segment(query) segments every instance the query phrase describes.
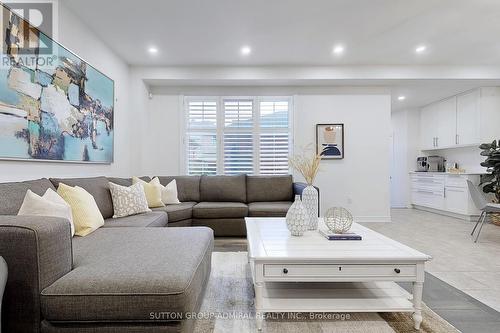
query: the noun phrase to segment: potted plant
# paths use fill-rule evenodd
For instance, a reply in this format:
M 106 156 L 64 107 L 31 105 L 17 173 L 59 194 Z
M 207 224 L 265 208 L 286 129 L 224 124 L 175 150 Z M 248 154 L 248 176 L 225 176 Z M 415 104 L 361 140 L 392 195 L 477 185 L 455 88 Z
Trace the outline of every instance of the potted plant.
M 479 148 L 482 150 L 480 154 L 481 156 L 485 156 L 487 157 L 485 161 L 481 163 L 481 166 L 486 167 L 489 174 L 482 176 L 481 184 L 479 184 L 483 186 L 483 193 L 490 193 L 494 194 L 494 201 L 498 203 L 500 202 L 500 141 L 499 143 L 495 140 L 491 143 L 487 143 L 481 144 Z M 500 225 L 500 214 L 490 214 L 491 222 L 497 225 Z
M 289 159 L 290 166 L 301 174 L 304 178 L 308 186 L 302 191 L 302 201 L 308 213 L 309 221 L 309 230 L 316 230 L 318 227 L 318 193 L 316 189 L 313 185 L 314 180 L 319 170 L 319 166 L 321 161 L 321 154 L 316 154 L 310 149 L 303 149 L 302 153 L 296 154 Z

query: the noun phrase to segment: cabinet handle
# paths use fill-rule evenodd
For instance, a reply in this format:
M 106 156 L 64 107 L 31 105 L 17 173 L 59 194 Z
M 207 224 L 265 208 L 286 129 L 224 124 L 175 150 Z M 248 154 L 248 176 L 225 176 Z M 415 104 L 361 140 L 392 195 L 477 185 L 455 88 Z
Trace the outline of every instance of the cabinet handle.
M 398 268 L 396 268 L 394 269 L 395 273 L 399 274 L 400 273 L 400 269 Z
M 284 268 L 283 271 L 284 274 L 287 274 L 288 273 L 288 269 L 286 268 Z
M 456 144 L 459 144 L 459 136 L 460 135 L 456 134 Z
M 439 145 L 438 141 L 439 137 L 436 137 L 436 147 L 440 146 Z

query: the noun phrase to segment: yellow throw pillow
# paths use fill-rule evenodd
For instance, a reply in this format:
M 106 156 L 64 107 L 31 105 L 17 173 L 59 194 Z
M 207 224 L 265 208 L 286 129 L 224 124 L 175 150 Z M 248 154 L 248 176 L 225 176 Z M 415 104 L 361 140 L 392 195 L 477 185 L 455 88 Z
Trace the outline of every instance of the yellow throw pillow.
M 162 190 L 163 186 L 160 183 L 158 178 L 155 178 L 151 181 L 149 183 L 140 179 L 140 178 L 134 176 L 132 179 L 133 184 L 139 183 L 143 186 L 149 208 L 161 207 L 165 206 L 162 201 Z
M 75 235 L 81 236 L 85 236 L 91 233 L 103 225 L 104 225 L 104 219 L 92 195 L 82 188 L 77 186 L 72 187 L 60 182 L 57 192 L 69 205 L 71 207 L 75 229 Z

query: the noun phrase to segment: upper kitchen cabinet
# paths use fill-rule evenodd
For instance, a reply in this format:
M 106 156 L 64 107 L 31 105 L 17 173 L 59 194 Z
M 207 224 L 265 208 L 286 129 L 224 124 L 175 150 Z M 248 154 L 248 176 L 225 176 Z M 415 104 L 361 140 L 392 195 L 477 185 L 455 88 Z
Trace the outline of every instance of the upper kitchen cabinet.
M 424 150 L 441 149 L 454 144 L 456 131 L 456 98 L 452 97 L 429 105 L 421 109 L 420 129 L 421 149 Z
M 500 139 L 500 88 L 495 87 L 480 88 L 479 106 L 480 112 L 479 120 L 480 132 L 480 142 L 482 143 L 489 142 Z
M 456 111 L 457 107 L 457 101 L 456 97 L 452 97 L 437 103 L 437 127 L 436 148 L 443 148 L 453 146 L 455 142 L 457 115 Z
M 479 110 L 480 94 L 480 90 L 474 90 L 474 91 L 465 93 L 457 96 L 457 108 L 456 117 L 457 123 L 455 144 L 460 145 L 480 144 L 480 114 Z
M 433 103 L 421 109 L 420 138 L 421 146 L 421 150 L 431 150 L 470 146 L 478 145 L 483 142 L 489 142 L 495 139 L 500 139 L 500 88 L 492 87 L 478 89 L 457 95 L 441 101 Z
M 438 128 L 436 120 L 436 109 L 437 109 L 435 104 L 431 104 L 421 109 L 420 114 L 420 143 L 423 150 L 430 149 L 435 149 L 437 132 Z

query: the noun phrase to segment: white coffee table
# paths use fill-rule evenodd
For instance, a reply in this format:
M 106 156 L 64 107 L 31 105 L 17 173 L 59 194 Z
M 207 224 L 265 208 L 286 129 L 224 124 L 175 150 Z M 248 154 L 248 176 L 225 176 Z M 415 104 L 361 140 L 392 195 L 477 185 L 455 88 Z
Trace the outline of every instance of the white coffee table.
M 351 230 L 363 236 L 363 241 L 329 241 L 316 231 L 309 231 L 300 237 L 291 236 L 286 226 L 285 218 L 246 218 L 248 252 L 255 292 L 255 305 L 258 330 L 261 330 L 265 313 L 280 312 L 413 312 L 414 326 L 418 330 L 422 321 L 421 304 L 424 279 L 424 265 L 431 257 L 360 225 L 354 224 Z M 412 296 L 395 282 L 413 282 Z

